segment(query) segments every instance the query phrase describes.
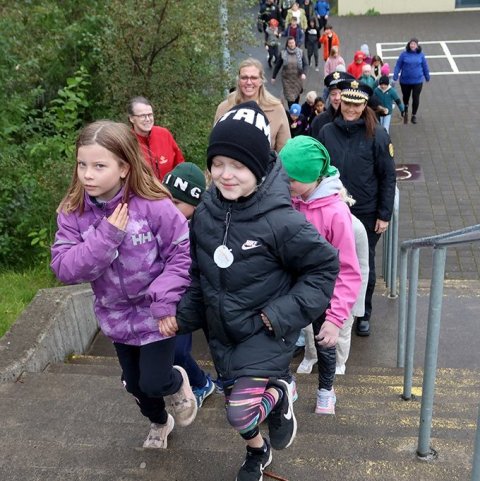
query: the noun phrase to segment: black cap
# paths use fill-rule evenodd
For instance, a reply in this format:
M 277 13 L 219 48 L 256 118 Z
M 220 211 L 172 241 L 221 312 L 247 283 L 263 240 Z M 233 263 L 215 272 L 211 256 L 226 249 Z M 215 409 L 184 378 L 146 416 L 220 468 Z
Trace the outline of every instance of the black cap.
M 389 85 L 389 77 L 386 75 L 382 75 L 379 79 L 378 83 L 379 85 L 384 84 Z
M 345 80 L 353 80 L 356 78 L 350 74 L 346 72 L 342 72 L 336 71 L 330 74 L 324 78 L 324 85 L 330 90 L 335 89 L 333 88 L 338 88 L 337 85 L 341 82 Z

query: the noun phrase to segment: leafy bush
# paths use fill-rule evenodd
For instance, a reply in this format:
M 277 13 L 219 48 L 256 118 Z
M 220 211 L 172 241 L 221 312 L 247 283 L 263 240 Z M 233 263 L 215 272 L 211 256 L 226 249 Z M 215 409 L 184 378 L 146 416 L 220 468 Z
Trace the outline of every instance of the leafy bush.
M 0 154 L 0 175 L 2 179 L 0 186 L 0 265 L 9 266 L 23 266 L 40 261 L 45 261 L 45 249 L 35 243 L 32 249 L 30 234 L 34 232 L 43 232 L 43 243 L 45 248 L 52 238 L 55 228 L 55 209 L 67 187 L 71 177 L 73 153 L 75 140 L 85 109 L 89 106 L 85 95 L 89 84 L 89 77 L 84 69 L 80 69 L 75 76 L 67 80 L 67 86 L 58 92 L 58 97 L 52 101 L 48 108 L 30 114 L 18 128 L 11 131 L 12 135 L 23 138 L 20 145 L 11 145 Z
M 232 47 L 248 44 L 252 37 L 251 20 L 244 12 L 254 4 L 253 0 L 226 0 L 230 19 L 227 38 L 217 22 L 220 0 L 204 0 L 200 2 L 188 2 L 136 0 L 89 0 L 88 7 L 75 0 L 41 0 L 35 1 L 11 0 L 2 6 L 0 22 L 0 172 L 0 265 L 21 267 L 45 262 L 47 248 L 55 231 L 55 210 L 68 185 L 74 165 L 73 160 L 74 142 L 79 128 L 90 121 L 103 118 L 126 122 L 125 106 L 130 96 L 139 95 L 149 96 L 155 108 L 156 123 L 170 129 L 187 159 L 203 166 L 206 147 L 215 109 L 230 81 L 222 68 L 222 41 L 227 39 Z

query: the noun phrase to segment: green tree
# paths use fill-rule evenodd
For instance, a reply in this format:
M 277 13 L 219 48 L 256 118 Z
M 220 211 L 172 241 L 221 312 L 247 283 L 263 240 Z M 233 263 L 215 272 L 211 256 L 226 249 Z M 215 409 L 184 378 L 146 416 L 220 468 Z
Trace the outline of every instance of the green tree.
M 223 72 L 222 41 L 226 39 L 235 50 L 253 39 L 252 19 L 244 13 L 257 2 L 250 0 L 225 0 L 229 10 L 228 39 L 218 21 L 220 0 L 189 1 L 185 0 L 87 0 L 80 2 L 73 0 L 12 0 L 0 2 L 0 142 L 0 266 L 25 265 L 42 259 L 54 230 L 55 209 L 66 188 L 72 172 L 74 141 L 80 126 L 92 120 L 103 118 L 126 121 L 125 106 L 132 95 L 145 95 L 151 99 L 156 109 L 156 122 L 171 129 L 187 159 L 202 165 L 215 108 L 232 80 Z

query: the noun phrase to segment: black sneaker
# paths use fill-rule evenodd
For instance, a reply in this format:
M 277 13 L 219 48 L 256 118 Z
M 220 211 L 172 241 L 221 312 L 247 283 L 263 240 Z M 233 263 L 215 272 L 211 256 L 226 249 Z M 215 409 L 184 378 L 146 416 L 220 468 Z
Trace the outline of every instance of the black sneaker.
M 267 440 L 263 438 L 267 448 L 266 451 L 262 452 L 258 449 L 251 448 L 247 446 L 247 453 L 246 458 L 240 469 L 236 478 L 236 481 L 263 481 L 263 470 L 272 462 L 272 455 L 270 446 Z
M 267 417 L 267 421 L 269 429 L 269 435 L 272 448 L 279 450 L 289 447 L 292 443 L 296 435 L 297 423 L 293 409 L 293 401 L 288 387 L 288 383 L 285 380 L 279 379 L 269 384 L 282 389 L 283 393 L 283 397 Z

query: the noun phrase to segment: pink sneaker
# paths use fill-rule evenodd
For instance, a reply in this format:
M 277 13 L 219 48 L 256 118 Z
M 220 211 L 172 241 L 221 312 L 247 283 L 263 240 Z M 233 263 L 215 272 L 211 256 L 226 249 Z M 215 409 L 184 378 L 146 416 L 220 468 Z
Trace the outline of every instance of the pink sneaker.
M 317 399 L 316 403 L 315 414 L 326 415 L 334 415 L 335 413 L 336 395 L 333 387 L 331 391 L 325 389 L 321 389 L 317 390 Z

